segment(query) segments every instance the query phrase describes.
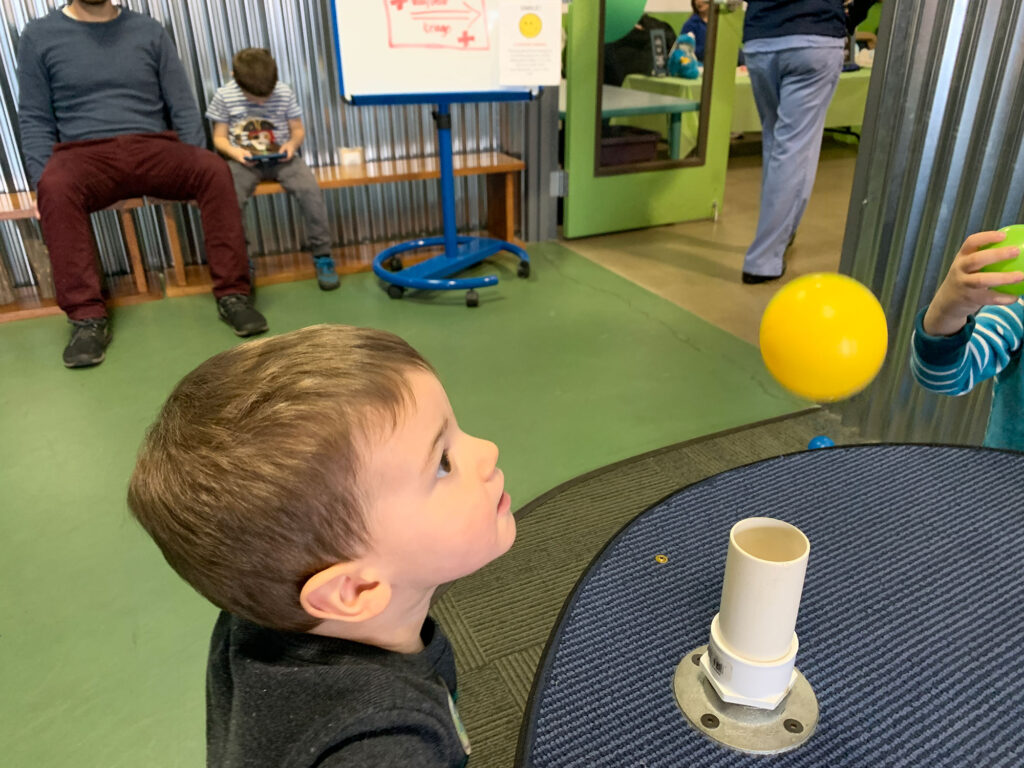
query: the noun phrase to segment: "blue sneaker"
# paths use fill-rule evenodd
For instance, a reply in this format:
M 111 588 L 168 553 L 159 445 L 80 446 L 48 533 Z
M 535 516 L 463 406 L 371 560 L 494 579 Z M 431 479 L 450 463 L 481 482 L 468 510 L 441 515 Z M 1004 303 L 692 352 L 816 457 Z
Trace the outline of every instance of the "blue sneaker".
M 338 289 L 340 282 L 333 259 L 330 255 L 318 255 L 314 257 L 317 280 L 320 289 L 326 291 Z

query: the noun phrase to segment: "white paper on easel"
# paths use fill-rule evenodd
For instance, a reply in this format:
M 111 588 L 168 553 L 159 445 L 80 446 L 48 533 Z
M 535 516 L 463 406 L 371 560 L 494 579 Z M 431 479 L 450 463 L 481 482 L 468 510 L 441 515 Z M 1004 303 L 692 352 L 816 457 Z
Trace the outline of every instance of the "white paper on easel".
M 561 68 L 560 56 L 561 26 L 561 0 L 501 0 L 499 24 L 499 83 L 505 86 L 559 85 Z

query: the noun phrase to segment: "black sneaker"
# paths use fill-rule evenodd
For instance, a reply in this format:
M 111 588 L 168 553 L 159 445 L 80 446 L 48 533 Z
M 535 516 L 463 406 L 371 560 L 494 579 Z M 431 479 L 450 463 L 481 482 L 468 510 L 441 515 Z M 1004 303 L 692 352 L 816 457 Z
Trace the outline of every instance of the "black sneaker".
M 70 321 L 73 327 L 71 338 L 63 352 L 63 362 L 66 367 L 71 368 L 90 367 L 102 363 L 105 358 L 105 350 L 112 340 L 108 319 L 103 317 L 74 321 Z
M 253 307 L 251 297 L 244 294 L 231 294 L 220 297 L 217 301 L 219 316 L 232 327 L 236 335 L 243 337 L 255 335 L 267 331 L 268 325 L 265 317 Z
M 780 279 L 785 273 L 786 269 L 786 265 L 784 260 L 782 272 L 778 275 L 762 275 L 745 272 L 742 273 L 742 282 L 745 284 L 759 284 Z

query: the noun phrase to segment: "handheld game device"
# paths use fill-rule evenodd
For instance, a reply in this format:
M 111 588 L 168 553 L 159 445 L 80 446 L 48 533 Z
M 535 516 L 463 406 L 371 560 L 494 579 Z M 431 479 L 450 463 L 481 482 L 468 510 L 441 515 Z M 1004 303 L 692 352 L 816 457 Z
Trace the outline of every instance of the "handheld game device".
M 253 162 L 262 165 L 268 165 L 275 164 L 287 157 L 287 153 L 281 152 L 276 153 L 256 154 L 251 154 L 250 157 Z

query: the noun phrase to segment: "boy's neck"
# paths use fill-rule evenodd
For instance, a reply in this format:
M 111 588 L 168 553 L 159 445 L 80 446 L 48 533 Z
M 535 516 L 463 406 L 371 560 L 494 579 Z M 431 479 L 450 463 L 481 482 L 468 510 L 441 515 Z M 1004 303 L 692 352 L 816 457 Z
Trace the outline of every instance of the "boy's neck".
M 325 621 L 310 631 L 311 634 L 335 637 L 378 647 L 398 653 L 418 653 L 424 650 L 421 632 L 429 611 L 430 601 L 437 587 L 433 587 L 426 591 L 393 595 L 388 607 L 380 615 L 362 622 Z

